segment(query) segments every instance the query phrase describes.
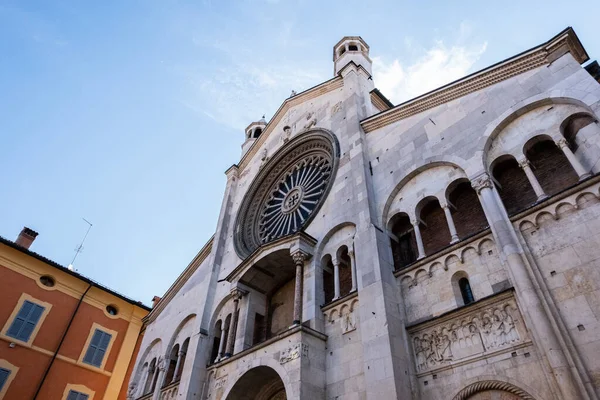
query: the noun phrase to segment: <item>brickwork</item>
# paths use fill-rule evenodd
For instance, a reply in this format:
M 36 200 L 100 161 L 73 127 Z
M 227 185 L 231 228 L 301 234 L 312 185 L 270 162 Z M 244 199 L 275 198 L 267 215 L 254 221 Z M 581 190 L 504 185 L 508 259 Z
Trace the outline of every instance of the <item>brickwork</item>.
M 513 157 L 500 162 L 495 165 L 493 172 L 494 177 L 499 184 L 498 191 L 509 216 L 529 206 L 535 202 L 537 198 L 525 174 Z
M 424 224 L 421 224 L 421 232 L 426 255 L 431 255 L 449 245 L 451 240 L 450 234 L 444 211 L 440 206 L 439 202 L 436 200 L 428 203 L 421 211 L 421 219 Z
M 527 153 L 527 157 L 534 169 L 534 174 L 547 195 L 552 195 L 578 182 L 578 177 L 562 151 L 551 141 L 544 141 L 535 144 Z
M 455 208 L 452 209 L 452 216 L 460 239 L 465 238 L 484 229 L 487 225 L 487 221 L 479 200 L 475 191 L 471 186 L 470 182 L 461 182 L 450 194 L 449 199 L 451 203 Z

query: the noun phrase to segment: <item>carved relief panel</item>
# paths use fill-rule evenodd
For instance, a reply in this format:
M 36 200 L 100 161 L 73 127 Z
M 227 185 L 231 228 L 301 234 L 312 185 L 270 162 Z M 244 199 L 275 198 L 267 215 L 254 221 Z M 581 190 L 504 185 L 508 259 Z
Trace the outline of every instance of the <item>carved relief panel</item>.
M 485 301 L 475 307 L 458 311 L 438 320 L 432 321 L 409 329 L 410 337 L 412 343 L 417 372 L 423 372 L 443 367 L 463 360 L 475 359 L 479 356 L 510 349 L 515 346 L 529 341 L 529 336 L 511 291 Z

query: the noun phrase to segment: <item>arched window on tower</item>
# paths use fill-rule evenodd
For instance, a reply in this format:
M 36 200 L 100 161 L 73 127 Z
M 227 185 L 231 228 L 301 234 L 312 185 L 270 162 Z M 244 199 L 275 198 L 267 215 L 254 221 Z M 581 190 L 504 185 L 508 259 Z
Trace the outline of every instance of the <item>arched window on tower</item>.
M 467 278 L 461 278 L 458 283 L 459 287 L 462 297 L 464 305 L 467 305 L 475 301 L 474 300 L 474 299 L 469 281 Z
M 349 51 L 357 51 L 359 50 L 357 45 L 355 44 L 350 44 L 348 48 Z
M 262 129 L 260 128 L 256 128 L 254 131 L 253 136 L 254 138 L 258 138 L 262 132 Z

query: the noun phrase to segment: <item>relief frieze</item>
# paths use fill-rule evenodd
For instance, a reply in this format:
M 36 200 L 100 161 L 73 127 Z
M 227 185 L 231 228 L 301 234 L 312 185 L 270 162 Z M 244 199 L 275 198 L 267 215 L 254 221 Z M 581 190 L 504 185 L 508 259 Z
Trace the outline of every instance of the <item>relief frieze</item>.
M 417 372 L 422 372 L 443 367 L 461 361 L 505 349 L 509 349 L 514 346 L 529 341 L 527 331 L 511 291 L 476 307 L 472 311 L 466 310 L 457 313 L 455 317 L 449 316 L 436 324 L 429 322 L 425 328 L 420 326 L 409 329 Z

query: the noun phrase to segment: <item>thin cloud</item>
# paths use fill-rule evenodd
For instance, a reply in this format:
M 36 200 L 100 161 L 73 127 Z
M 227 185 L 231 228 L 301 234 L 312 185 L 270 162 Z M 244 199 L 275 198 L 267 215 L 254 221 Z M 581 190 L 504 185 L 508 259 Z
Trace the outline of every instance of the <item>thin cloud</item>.
M 432 47 L 424 51 L 423 55 L 418 57 L 415 61 L 409 64 L 403 64 L 398 58 L 386 63 L 383 57 L 373 57 L 373 73 L 376 86 L 396 104 L 422 94 L 467 75 L 475 64 L 486 50 L 487 42 L 471 45 L 456 44 L 448 47 L 443 41 L 436 41 Z M 410 46 L 415 45 L 409 40 Z

